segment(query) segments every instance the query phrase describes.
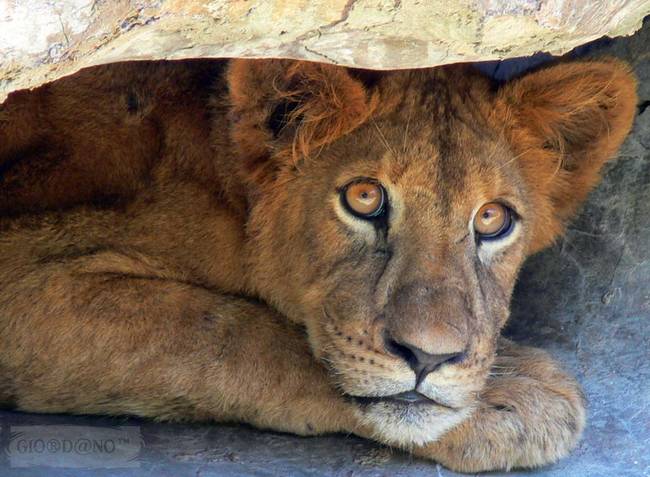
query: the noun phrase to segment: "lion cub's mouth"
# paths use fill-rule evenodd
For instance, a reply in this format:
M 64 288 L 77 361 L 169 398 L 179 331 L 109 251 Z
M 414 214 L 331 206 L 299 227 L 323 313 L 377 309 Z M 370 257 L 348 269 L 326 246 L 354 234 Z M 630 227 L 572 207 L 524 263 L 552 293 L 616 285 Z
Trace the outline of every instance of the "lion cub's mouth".
M 360 404 L 365 405 L 380 403 L 387 403 L 405 406 L 437 406 L 446 408 L 452 410 L 456 410 L 456 409 L 446 404 L 431 399 L 416 390 L 409 391 L 396 394 L 384 396 L 352 396 L 353 399 Z

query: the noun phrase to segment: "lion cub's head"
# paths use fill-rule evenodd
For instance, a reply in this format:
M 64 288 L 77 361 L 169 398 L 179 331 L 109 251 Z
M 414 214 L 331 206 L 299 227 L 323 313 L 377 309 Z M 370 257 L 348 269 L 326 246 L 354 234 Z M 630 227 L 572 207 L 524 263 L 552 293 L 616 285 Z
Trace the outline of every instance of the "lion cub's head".
M 257 293 L 291 319 L 304 324 L 315 356 L 325 362 L 338 389 L 358 402 L 360 414 L 396 444 L 407 445 L 430 441 L 467 415 L 492 365 L 497 337 L 508 317 L 510 299 L 518 271 L 526 257 L 551 243 L 596 182 L 602 165 L 615 153 L 632 124 L 635 102 L 635 82 L 626 65 L 615 61 L 568 63 L 550 67 L 497 87 L 467 67 L 455 66 L 424 70 L 376 73 L 302 62 L 236 60 L 228 71 L 233 142 L 242 177 L 250 189 L 249 239 L 252 285 Z

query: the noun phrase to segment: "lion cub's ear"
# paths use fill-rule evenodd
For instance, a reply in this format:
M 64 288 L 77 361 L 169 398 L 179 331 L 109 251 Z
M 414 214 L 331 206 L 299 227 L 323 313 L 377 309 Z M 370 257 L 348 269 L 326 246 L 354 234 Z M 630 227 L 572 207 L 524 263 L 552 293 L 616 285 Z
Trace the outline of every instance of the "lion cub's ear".
M 531 73 L 504 86 L 498 94 L 501 117 L 510 125 L 511 141 L 520 154 L 519 161 L 534 198 L 536 211 L 539 217 L 531 253 L 549 245 L 563 229 L 566 223 L 599 179 L 599 173 L 603 164 L 614 156 L 631 128 L 636 108 L 636 81 L 627 64 L 612 59 L 601 61 L 564 63 Z
M 282 166 L 291 165 L 362 124 L 377 106 L 378 94 L 367 89 L 362 82 L 352 77 L 347 69 L 329 65 L 299 61 L 283 60 L 241 60 L 231 60 L 227 74 L 231 112 L 231 137 L 242 162 L 245 178 L 257 183 L 271 180 Z

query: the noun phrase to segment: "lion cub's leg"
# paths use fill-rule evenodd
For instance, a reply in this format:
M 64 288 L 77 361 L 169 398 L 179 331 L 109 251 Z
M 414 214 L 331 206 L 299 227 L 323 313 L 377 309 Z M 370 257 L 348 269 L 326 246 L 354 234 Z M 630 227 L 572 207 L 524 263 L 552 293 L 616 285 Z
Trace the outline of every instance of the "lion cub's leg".
M 266 306 L 183 283 L 156 278 L 141 278 L 105 273 L 86 273 L 84 267 L 56 265 L 42 267 L 37 274 L 23 278 L 2 305 L 4 327 L 0 339 L 0 381 L 5 399 L 9 398 L 19 408 L 26 411 L 119 414 L 129 414 L 162 419 L 190 419 L 247 422 L 255 426 L 306 435 L 351 430 L 353 417 L 351 407 L 329 386 L 325 370 L 313 360 L 301 331 L 281 319 Z
M 538 466 L 553 462 L 566 455 L 576 445 L 585 424 L 584 398 L 577 382 L 559 368 L 558 364 L 544 351 L 529 347 L 520 346 L 502 338 L 493 371 L 481 396 L 480 403 L 473 416 L 449 432 L 435 443 L 415 450 L 415 454 L 434 459 L 454 470 L 468 472 Z

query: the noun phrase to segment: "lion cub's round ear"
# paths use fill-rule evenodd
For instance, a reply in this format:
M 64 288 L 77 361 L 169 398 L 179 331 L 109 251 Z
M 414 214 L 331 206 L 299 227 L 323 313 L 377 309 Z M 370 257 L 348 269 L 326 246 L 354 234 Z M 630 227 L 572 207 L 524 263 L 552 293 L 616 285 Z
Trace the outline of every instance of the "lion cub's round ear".
M 227 74 L 230 101 L 231 137 L 242 164 L 245 178 L 257 183 L 271 180 L 284 165 L 291 164 L 358 127 L 366 120 L 378 104 L 378 94 L 368 89 L 345 68 L 322 64 L 288 60 L 240 60 L 231 60 Z
M 565 224 L 598 181 L 601 166 L 614 156 L 631 128 L 636 108 L 636 82 L 629 66 L 617 60 L 608 59 L 601 61 L 569 62 L 543 69 L 506 84 L 499 92 L 497 110 L 501 119 L 510 125 L 511 141 L 519 153 L 519 162 L 534 197 L 536 209 L 540 215 L 531 253 L 549 245 L 563 229 Z

